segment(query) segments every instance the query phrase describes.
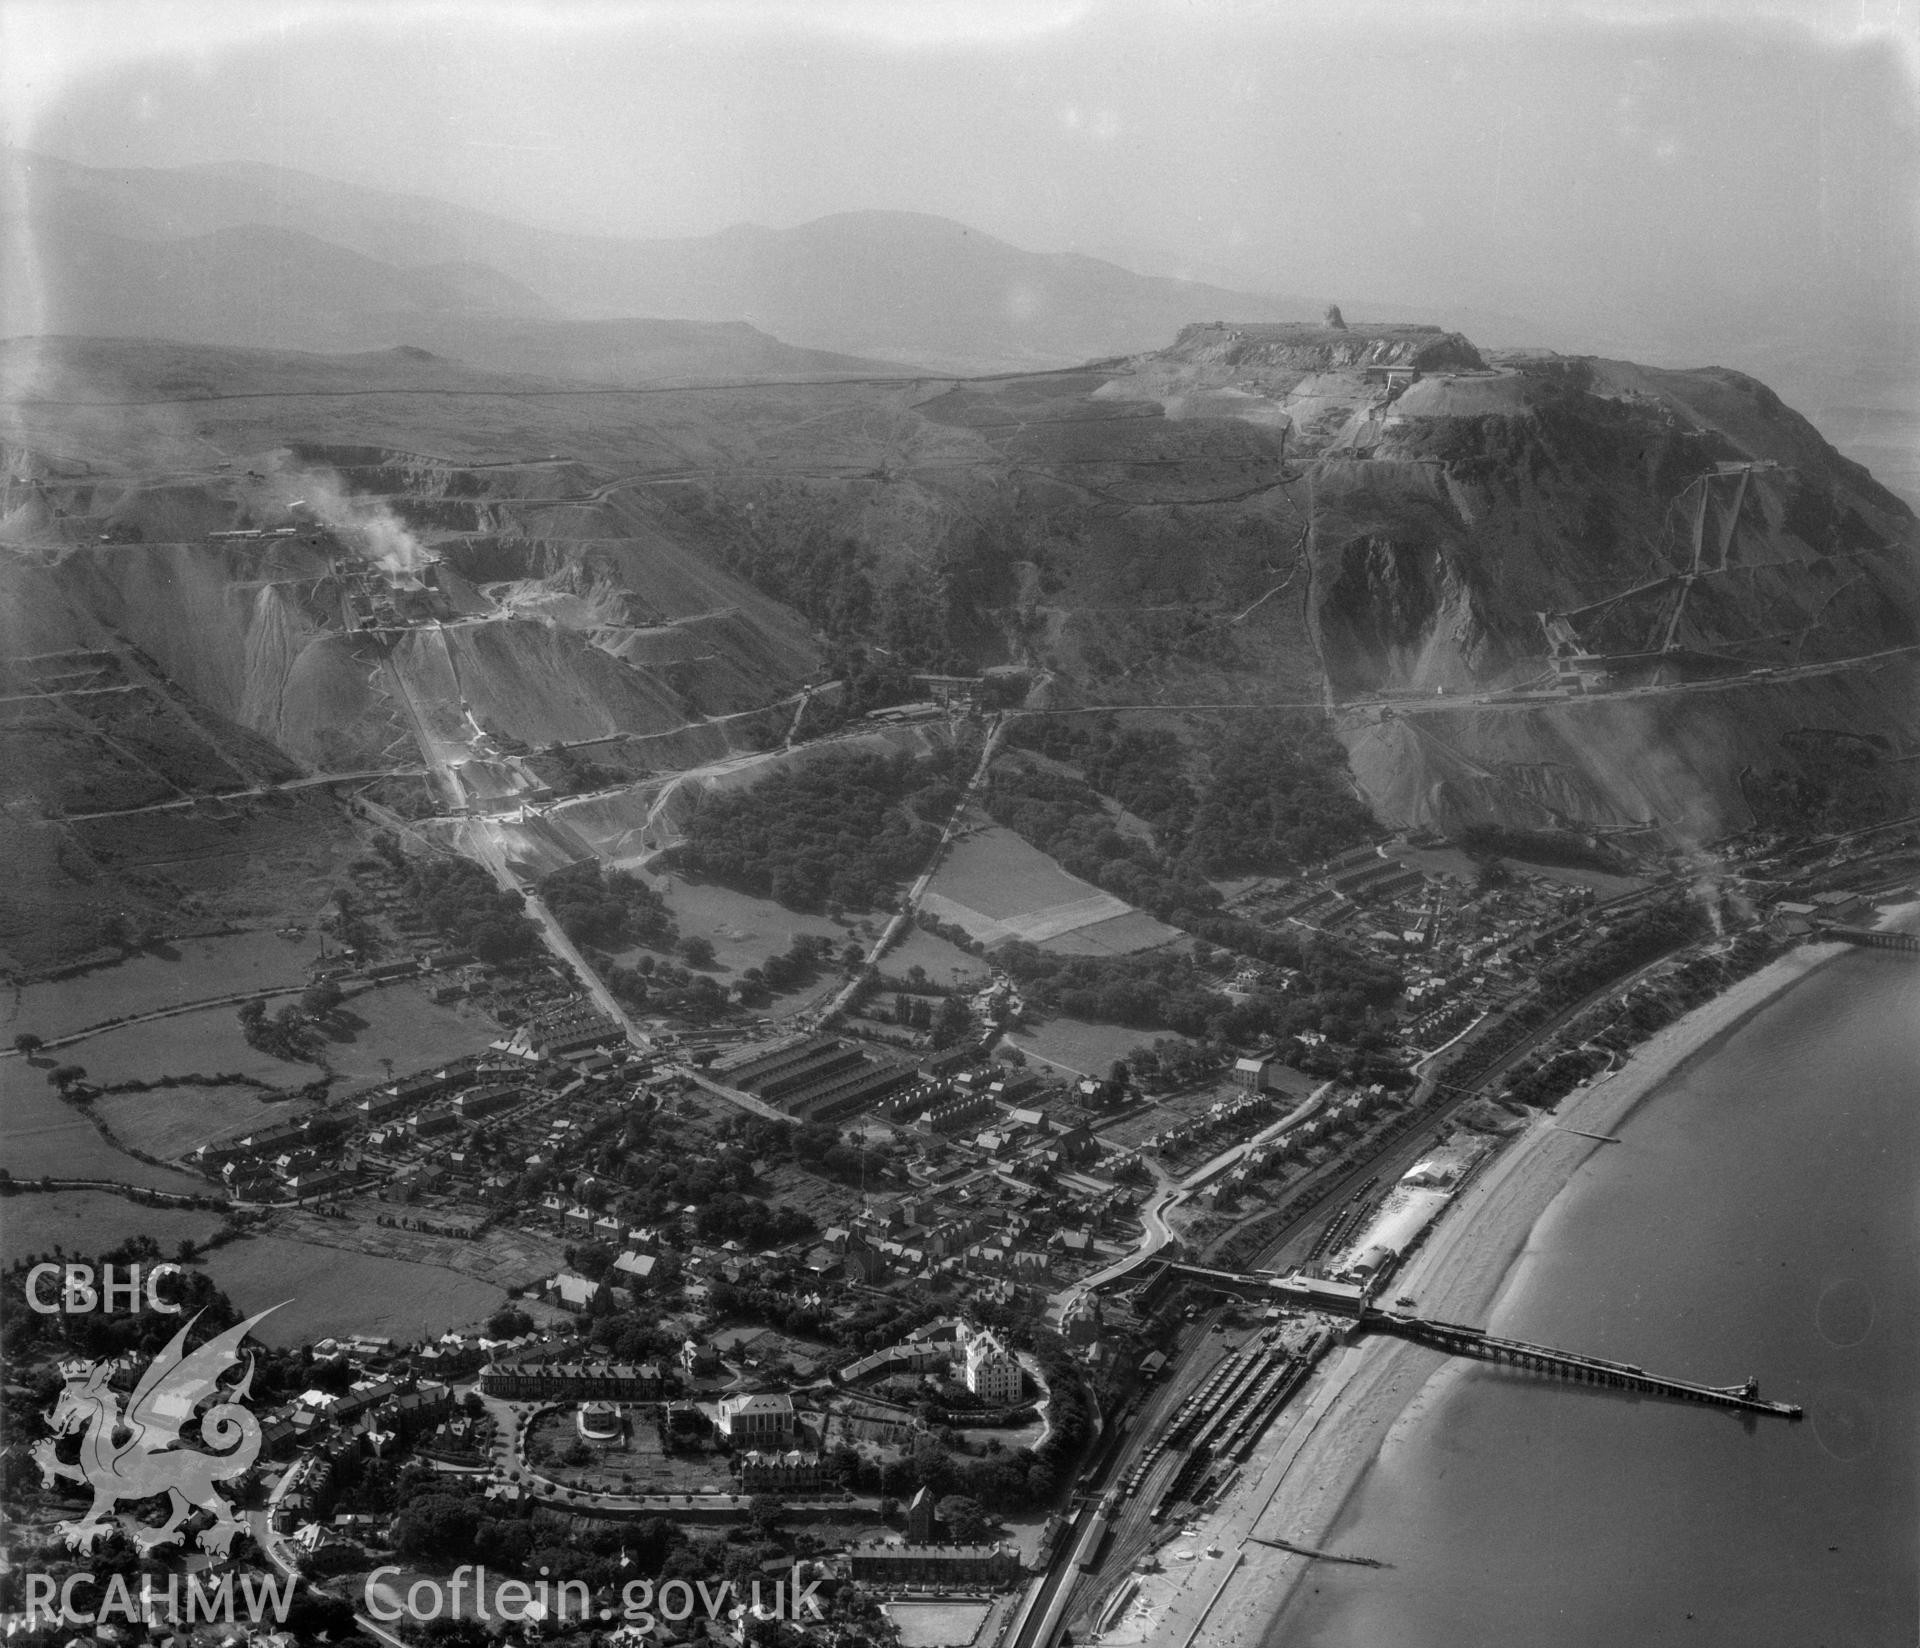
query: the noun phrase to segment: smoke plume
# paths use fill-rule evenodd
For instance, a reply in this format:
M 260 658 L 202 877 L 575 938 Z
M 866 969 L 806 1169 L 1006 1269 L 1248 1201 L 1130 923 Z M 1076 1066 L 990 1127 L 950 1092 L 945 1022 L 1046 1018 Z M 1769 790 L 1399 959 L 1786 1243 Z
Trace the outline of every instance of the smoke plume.
M 289 503 L 301 503 L 347 547 L 382 566 L 393 577 L 414 583 L 436 559 L 382 499 L 354 495 L 332 469 L 296 465 L 289 460 L 276 468 L 275 476 Z

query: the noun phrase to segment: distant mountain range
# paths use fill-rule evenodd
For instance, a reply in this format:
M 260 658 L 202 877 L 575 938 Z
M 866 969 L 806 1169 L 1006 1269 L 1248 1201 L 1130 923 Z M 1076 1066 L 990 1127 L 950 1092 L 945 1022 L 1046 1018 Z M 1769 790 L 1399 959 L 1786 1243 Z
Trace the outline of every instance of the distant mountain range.
M 744 225 L 699 238 L 641 241 L 562 234 L 452 205 L 248 163 L 113 171 L 16 151 L 8 153 L 3 195 L 8 220 L 26 229 L 9 240 L 3 331 L 141 337 L 340 352 L 414 343 L 490 368 L 610 379 L 726 373 L 786 375 L 871 371 L 876 361 L 955 372 L 1049 367 L 1162 346 L 1194 319 L 1315 319 L 1319 304 L 1134 273 L 1094 257 L 1027 252 L 948 219 L 907 212 L 840 213 L 782 231 Z M 655 326 L 637 331 L 592 324 L 636 320 L 747 323 L 718 334 Z
M 129 336 L 331 354 L 419 346 L 481 368 L 609 383 L 855 376 L 905 367 L 955 374 L 1043 369 L 1163 348 L 1192 322 L 1318 320 L 1324 301 L 1141 274 L 1096 257 L 1029 252 L 949 219 L 908 212 L 843 212 L 781 231 L 746 225 L 695 238 L 638 240 L 560 233 L 450 203 L 248 162 L 147 169 L 102 169 L 13 149 L 0 160 L 0 335 Z M 1757 375 L 1882 465 L 1911 454 L 1905 431 L 1876 425 L 1920 411 L 1912 336 L 1842 312 L 1567 315 L 1543 292 L 1540 320 L 1449 302 L 1429 307 L 1383 304 L 1362 293 L 1336 293 L 1351 321 L 1405 320 L 1441 324 L 1490 347 L 1534 346 L 1677 365 L 1727 364 Z

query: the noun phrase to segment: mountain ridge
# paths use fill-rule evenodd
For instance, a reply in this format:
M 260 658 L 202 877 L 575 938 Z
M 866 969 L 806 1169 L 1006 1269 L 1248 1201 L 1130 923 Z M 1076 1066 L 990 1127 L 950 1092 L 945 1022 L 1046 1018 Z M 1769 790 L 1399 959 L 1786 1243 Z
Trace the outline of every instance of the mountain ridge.
M 895 378 L 657 390 L 577 416 L 565 388 L 393 350 L 355 362 L 100 344 L 49 349 L 47 373 L 94 384 L 129 366 L 206 440 L 270 476 L 241 485 L 188 443 L 194 523 L 272 519 L 313 481 L 270 482 L 275 450 L 333 453 L 341 489 L 388 495 L 462 578 L 549 594 L 513 596 L 527 611 L 557 612 L 592 589 L 645 589 L 646 553 L 704 564 L 798 613 L 838 671 L 893 667 L 964 673 L 1006 663 L 1042 673 L 1068 701 L 1136 704 L 1325 701 L 1379 816 L 1401 827 L 1454 830 L 1474 822 L 1715 836 L 1747 817 L 1743 772 L 1793 774 L 1809 760 L 1795 730 L 1828 725 L 1902 760 L 1912 744 L 1900 712 L 1920 628 L 1920 521 L 1750 376 L 1548 356 L 1503 357 L 1436 327 L 1248 323 L 1190 327 L 1172 347 L 1094 368 L 934 384 Z M 75 479 L 75 501 L 106 533 L 174 536 L 184 497 Z M 22 540 L 90 561 L 95 552 L 30 489 L 16 493 Z M 88 417 L 42 401 L 21 410 L 63 434 L 48 447 L 80 456 Z M 730 681 L 753 673 L 768 701 L 801 680 L 725 661 L 741 642 L 703 634 Z M 555 737 L 531 708 L 507 730 L 535 745 Z M 1880 764 L 1873 782 L 1895 784 L 1907 768 Z M 594 595 L 592 631 L 613 635 Z
M 1233 313 L 1256 319 L 1305 319 L 1319 305 L 1144 274 L 1077 253 L 1035 253 L 935 214 L 874 210 L 830 214 L 784 230 L 741 224 L 704 236 L 632 241 L 549 230 L 428 197 L 396 194 L 257 163 L 213 163 L 190 168 L 100 169 L 14 150 L 3 169 L 9 210 L 55 249 L 76 233 L 115 234 L 121 244 L 97 243 L 100 256 L 131 270 L 152 247 L 246 225 L 303 235 L 402 271 L 450 263 L 479 265 L 528 290 L 568 319 L 642 318 L 746 321 L 795 346 L 950 372 L 1057 366 L 1154 347 L 1196 316 Z M 270 343 L 259 331 L 220 338 L 200 328 L 192 334 L 209 342 Z M 369 333 L 358 341 L 373 347 L 394 340 Z M 33 330 L 86 330 L 54 321 Z

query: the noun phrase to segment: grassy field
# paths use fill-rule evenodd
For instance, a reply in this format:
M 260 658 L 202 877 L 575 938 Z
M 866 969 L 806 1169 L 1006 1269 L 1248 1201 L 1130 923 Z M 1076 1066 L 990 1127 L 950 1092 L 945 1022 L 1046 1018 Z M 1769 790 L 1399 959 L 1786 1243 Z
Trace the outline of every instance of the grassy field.
M 956 923 L 987 946 L 1011 939 L 1021 939 L 1067 953 L 1112 954 L 1143 949 L 1178 938 L 1178 932 L 1073 875 L 1011 831 L 989 824 L 976 824 L 954 845 L 923 897 L 925 908 L 940 919 Z
M 1036 1029 L 1024 1029 L 1009 1035 L 1008 1040 L 1033 1058 L 1071 1072 L 1105 1078 L 1113 1061 L 1125 1057 L 1134 1047 L 1157 1039 L 1165 1032 L 1149 1032 L 1120 1026 L 1090 1023 L 1058 1015 Z
M 251 1312 L 287 1302 L 261 1325 L 260 1339 L 274 1346 L 291 1346 L 325 1337 L 361 1332 L 413 1343 L 425 1336 L 481 1321 L 506 1300 L 503 1289 L 448 1270 L 267 1236 L 233 1243 L 208 1255 L 205 1268 L 240 1310 Z
M 931 883 L 932 892 L 997 921 L 1088 898 L 1100 891 L 1071 874 L 1010 830 L 989 824 L 969 828 L 950 850 Z
M 234 1006 L 224 1006 L 107 1031 L 59 1051 L 60 1060 L 81 1065 L 92 1081 L 104 1084 L 190 1074 L 242 1075 L 280 1088 L 295 1088 L 324 1074 L 317 1065 L 284 1061 L 247 1045 Z
M 107 1192 L 69 1191 L 49 1194 L 22 1194 L 0 1199 L 0 1249 L 10 1257 L 48 1252 L 58 1245 L 70 1253 L 98 1254 L 137 1234 L 151 1235 L 169 1256 L 183 1237 L 202 1240 L 220 1226 L 222 1216 L 214 1211 L 146 1206 Z
M 309 1101 L 269 1101 L 258 1090 L 241 1086 L 207 1088 L 188 1086 L 156 1089 L 147 1092 L 104 1096 L 95 1102 L 94 1109 L 126 1146 L 168 1160 L 180 1158 L 203 1143 L 231 1137 L 306 1114 L 316 1107 Z
M 404 982 L 368 990 L 349 999 L 346 1010 L 367 1023 L 351 1033 L 351 1040 L 329 1040 L 322 1057 L 353 1086 L 383 1079 L 382 1057 L 392 1059 L 396 1074 L 417 1071 L 461 1055 L 477 1052 L 502 1032 L 474 1008 L 435 1005 L 423 984 Z
M 326 1043 L 321 1054 L 327 1064 L 286 1061 L 248 1046 L 234 1005 L 225 1005 L 105 1031 L 58 1051 L 60 1061 L 80 1064 L 94 1081 L 105 1084 L 191 1074 L 245 1076 L 279 1089 L 294 1089 L 323 1076 L 330 1067 L 352 1087 L 383 1079 L 385 1057 L 401 1073 L 423 1069 L 457 1055 L 477 1051 L 500 1032 L 478 1012 L 433 1005 L 422 985 L 408 982 L 363 992 L 347 1002 L 347 1011 L 365 1023 Z
M 974 956 L 947 940 L 919 928 L 912 928 L 907 937 L 882 957 L 881 970 L 891 977 L 905 977 L 914 965 L 922 966 L 932 983 L 942 985 L 973 983 L 984 984 L 990 975 L 990 964 L 982 958 Z
M 883 1604 L 883 1610 L 896 1627 L 901 1648 L 962 1648 L 973 1642 L 992 1609 L 992 1603 L 967 1601 L 917 1601 L 895 1600 Z
M 45 1069 L 18 1058 L 0 1059 L 0 1165 L 17 1178 L 96 1178 L 192 1193 L 205 1193 L 211 1188 L 204 1179 L 142 1162 L 110 1146 L 82 1111 L 59 1100 L 45 1081 Z
M 819 916 L 790 911 L 776 903 L 711 883 L 693 883 L 678 875 L 667 877 L 647 877 L 664 895 L 683 936 L 705 936 L 712 942 L 723 978 L 762 964 L 771 956 L 788 949 L 794 938 L 802 933 L 831 940 L 837 949 L 859 933 Z
M 1134 910 L 1122 915 L 1077 927 L 1036 940 L 1040 948 L 1057 953 L 1073 955 L 1129 954 L 1182 940 L 1187 935 L 1142 911 Z
M 155 1010 L 181 1003 L 280 985 L 305 986 L 307 962 L 318 954 L 318 940 L 312 934 L 291 942 L 265 930 L 213 938 L 185 940 L 156 954 L 143 954 L 114 966 L 67 980 L 26 985 L 0 1005 L 0 1041 L 10 1042 L 15 1034 L 29 1031 L 50 1039 L 117 1016 Z

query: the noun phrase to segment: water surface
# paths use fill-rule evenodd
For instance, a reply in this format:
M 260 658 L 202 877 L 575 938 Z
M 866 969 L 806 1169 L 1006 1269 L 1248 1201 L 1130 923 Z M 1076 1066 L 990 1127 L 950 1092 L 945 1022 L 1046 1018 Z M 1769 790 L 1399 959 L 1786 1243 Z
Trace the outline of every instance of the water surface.
M 1809 1418 L 1789 1425 L 1474 1366 L 1449 1370 L 1437 1400 L 1389 1444 L 1344 1511 L 1331 1545 L 1387 1559 L 1390 1569 L 1316 1569 L 1274 1629 L 1269 1648 L 1515 1648 L 1687 1644 L 1899 1646 L 1920 1642 L 1916 1468 L 1920 1463 L 1920 1243 L 1916 1242 L 1920 1089 L 1920 967 L 1912 959 L 1856 952 L 1814 972 L 1633 1113 L 1622 1143 L 1597 1151 L 1536 1229 L 1488 1324 L 1494 1332 L 1635 1362 L 1653 1371 L 1724 1385 L 1757 1373 L 1766 1396 L 1802 1403 Z

